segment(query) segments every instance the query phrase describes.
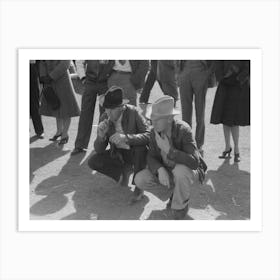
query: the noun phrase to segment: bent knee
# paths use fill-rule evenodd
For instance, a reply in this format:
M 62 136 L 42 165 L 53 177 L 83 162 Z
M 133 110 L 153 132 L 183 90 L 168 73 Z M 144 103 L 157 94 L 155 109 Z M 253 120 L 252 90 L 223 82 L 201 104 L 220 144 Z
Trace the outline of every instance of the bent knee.
M 150 178 L 151 176 L 149 170 L 145 169 L 142 170 L 137 173 L 136 174 L 134 180 L 135 185 L 141 189 L 144 189 L 147 184 L 148 184 L 151 179 Z
M 100 156 L 101 155 L 95 154 L 93 155 L 92 155 L 90 159 L 88 161 L 88 165 L 91 169 L 96 170 L 102 167 L 103 164 L 101 159 Z
M 186 165 L 180 164 L 176 164 L 175 168 L 172 171 L 173 174 L 176 179 L 183 179 L 187 178 L 193 180 L 194 177 L 193 170 L 192 170 L 188 167 Z

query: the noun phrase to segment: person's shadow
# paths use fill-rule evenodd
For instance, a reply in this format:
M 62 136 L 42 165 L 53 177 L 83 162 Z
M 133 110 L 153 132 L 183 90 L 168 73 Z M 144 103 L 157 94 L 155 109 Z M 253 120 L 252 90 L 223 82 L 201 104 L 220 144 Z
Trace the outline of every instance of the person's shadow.
M 129 187 L 120 187 L 111 179 L 99 173 L 94 173 L 87 165 L 87 160 L 86 158 L 81 165 L 80 163 L 84 154 L 80 154 L 71 157 L 63 167 L 60 173 L 56 176 L 49 177 L 38 185 L 35 190 L 35 194 L 46 196 L 30 208 L 30 213 L 41 218 L 55 213 L 59 211 L 65 211 L 66 215 L 61 218 L 67 220 L 79 220 L 96 219 L 96 217 L 101 220 L 121 220 L 138 219 L 142 212 L 146 199 L 135 205 L 129 205 L 128 201 L 131 196 L 132 192 Z
M 193 208 L 192 212 L 193 216 L 199 216 L 203 219 L 242 220 L 250 219 L 250 173 L 239 169 L 239 165 L 237 163 L 231 164 L 227 158 L 217 170 L 209 170 L 206 177 L 205 184 L 193 189 L 192 193 L 193 197 L 191 207 Z
M 193 185 L 191 191 L 190 208 L 186 219 L 203 220 L 243 220 L 250 219 L 250 173 L 245 171 L 240 170 L 238 164 L 230 164 L 229 160 L 225 160 L 221 166 L 216 170 L 208 170 L 204 185 L 198 184 Z M 156 220 L 168 220 L 173 219 L 170 209 L 154 210 L 149 217 L 149 219 Z
M 55 142 L 51 142 L 50 144 L 44 147 L 42 147 L 30 148 L 30 183 L 31 183 L 34 177 L 34 172 L 40 168 L 41 167 L 47 164 L 64 155 L 70 151 L 65 151 L 60 148 L 59 149 Z

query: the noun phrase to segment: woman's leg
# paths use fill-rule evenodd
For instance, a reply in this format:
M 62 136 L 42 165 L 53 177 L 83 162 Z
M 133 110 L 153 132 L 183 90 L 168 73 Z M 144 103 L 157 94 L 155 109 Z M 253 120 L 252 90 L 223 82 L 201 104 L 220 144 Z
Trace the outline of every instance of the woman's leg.
M 226 125 L 223 125 L 223 128 L 225 140 L 225 151 L 229 151 L 231 147 L 230 143 L 230 139 L 231 127 Z
M 231 126 L 231 131 L 234 144 L 234 152 L 235 154 L 239 154 L 239 126 L 233 126 L 232 128 Z
M 62 123 L 63 127 L 62 130 L 62 134 L 61 138 L 65 138 L 68 137 L 68 132 L 71 122 L 71 118 L 64 118 L 63 120 L 62 118 Z
M 56 118 L 56 120 L 57 130 L 55 135 L 59 135 L 62 134 L 63 128 L 63 123 L 61 118 Z

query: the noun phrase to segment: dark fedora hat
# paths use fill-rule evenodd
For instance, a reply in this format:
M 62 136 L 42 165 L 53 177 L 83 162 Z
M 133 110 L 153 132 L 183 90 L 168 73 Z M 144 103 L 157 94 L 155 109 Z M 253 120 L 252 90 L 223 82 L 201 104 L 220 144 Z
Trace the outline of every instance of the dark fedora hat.
M 107 91 L 104 96 L 104 101 L 102 106 L 106 109 L 112 109 L 128 103 L 129 103 L 129 100 L 127 99 L 123 99 L 123 89 L 119 87 L 115 86 L 111 86 Z

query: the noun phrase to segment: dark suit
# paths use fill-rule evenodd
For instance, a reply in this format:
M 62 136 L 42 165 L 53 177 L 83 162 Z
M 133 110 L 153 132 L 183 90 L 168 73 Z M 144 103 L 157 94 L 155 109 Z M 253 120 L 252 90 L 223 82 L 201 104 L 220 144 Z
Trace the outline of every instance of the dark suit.
M 195 137 L 198 149 L 202 149 L 204 143 L 205 129 L 205 101 L 207 89 L 209 85 L 209 76 L 214 72 L 213 64 L 208 61 L 204 60 L 186 60 L 184 61 L 180 61 L 179 66 L 179 81 L 180 93 L 182 112 L 182 119 L 192 126 L 193 97 L 195 96 L 194 101 L 195 105 L 196 119 L 196 124 L 197 122 Z
M 97 95 L 103 94 L 108 90 L 107 82 L 108 78 L 111 73 L 112 69 L 112 61 L 108 61 L 102 65 L 99 60 L 87 60 L 84 62 L 85 72 L 86 77 L 79 77 L 81 78 L 85 78 L 85 90 L 82 97 L 81 109 L 81 113 L 79 121 L 77 137 L 75 143 L 75 148 L 87 148 L 90 139 L 92 128 L 94 114 L 96 102 Z M 100 108 L 101 113 L 103 108 Z
M 119 180 L 122 173 L 127 166 L 132 166 L 135 174 L 146 167 L 146 154 L 147 150 L 146 146 L 149 142 L 150 131 L 146 122 L 135 106 L 129 105 L 125 105 L 125 109 L 123 113 L 121 124 L 124 133 L 128 139 L 127 143 L 130 147 L 130 150 L 121 149 L 116 147 L 115 144 L 109 143 L 109 139 L 115 132 L 115 127 L 113 122 L 109 121 L 109 129 L 106 135 L 105 139 L 101 139 L 97 136 L 94 145 L 96 153 L 89 159 L 88 164 L 91 168 L 112 178 L 117 181 Z M 101 118 L 101 120 L 109 118 L 105 112 Z M 110 150 L 106 150 L 108 144 L 110 144 Z

